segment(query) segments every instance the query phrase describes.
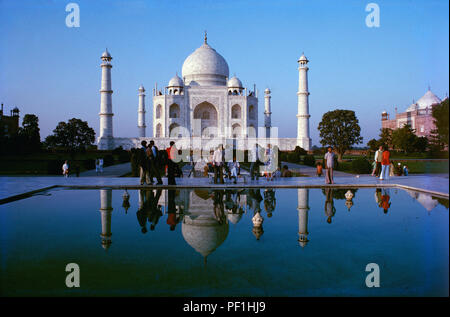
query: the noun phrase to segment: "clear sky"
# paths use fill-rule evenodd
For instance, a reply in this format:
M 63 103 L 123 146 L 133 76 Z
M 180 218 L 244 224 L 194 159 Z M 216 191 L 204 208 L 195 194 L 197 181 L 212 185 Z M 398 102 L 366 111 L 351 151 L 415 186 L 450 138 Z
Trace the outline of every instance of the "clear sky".
M 365 145 L 368 140 L 379 135 L 380 115 L 383 110 L 393 113 L 396 106 L 401 112 L 426 92 L 428 85 L 438 97 L 443 98 L 448 91 L 449 83 L 449 4 L 447 0 L 330 1 L 316 0 L 173 0 L 169 1 L 117 0 L 80 0 L 76 1 L 48 0 L 0 0 L 0 102 L 4 103 L 7 112 L 16 105 L 22 114 L 32 113 L 40 117 L 41 139 L 52 133 L 58 122 L 74 117 L 86 120 L 98 133 L 99 121 L 100 57 L 106 46 L 113 57 L 112 82 L 113 87 L 114 137 L 137 137 L 137 88 L 141 83 L 147 88 L 147 135 L 151 135 L 151 91 L 156 81 L 162 88 L 177 71 L 180 75 L 184 59 L 203 43 L 204 30 L 208 30 L 208 43 L 228 61 L 231 76 L 234 72 L 248 88 L 252 88 L 254 83 L 259 89 L 259 118 L 262 126 L 264 109 L 263 90 L 268 86 L 272 91 L 272 125 L 279 127 L 279 135 L 283 137 L 296 137 L 297 92 L 298 82 L 297 60 L 303 51 L 309 60 L 310 126 L 313 144 L 319 145 L 318 123 L 325 112 L 339 108 L 354 110 L 360 122 Z M 67 28 L 65 22 L 67 13 L 64 8 L 72 1 L 80 5 L 80 28 Z M 380 28 L 366 27 L 366 4 L 376 2 L 380 9 Z

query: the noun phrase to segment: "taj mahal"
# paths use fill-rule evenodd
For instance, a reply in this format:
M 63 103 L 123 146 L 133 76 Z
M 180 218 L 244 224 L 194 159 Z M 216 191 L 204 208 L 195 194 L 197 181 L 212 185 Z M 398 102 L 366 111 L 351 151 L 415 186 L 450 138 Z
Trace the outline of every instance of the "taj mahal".
M 298 102 L 297 123 L 297 138 L 278 138 L 278 128 L 271 126 L 271 92 L 269 88 L 264 89 L 264 127 L 258 127 L 259 109 L 258 90 L 255 85 L 251 88 L 245 87 L 237 76 L 229 77 L 229 66 L 224 57 L 208 44 L 206 32 L 205 31 L 204 43 L 186 58 L 182 66 L 181 77 L 177 74 L 169 80 L 167 85 L 160 89 L 156 83 L 152 91 L 152 127 L 146 126 L 146 90 L 141 84 L 138 90 L 138 115 L 136 137 L 126 138 L 113 137 L 113 118 L 111 68 L 112 55 L 106 50 L 101 57 L 101 67 L 102 71 L 100 95 L 100 128 L 98 139 L 98 149 L 109 150 L 121 146 L 126 149 L 139 146 L 142 140 L 152 138 L 158 146 L 164 148 L 172 140 L 176 141 L 178 148 L 198 148 L 213 147 L 219 144 L 232 144 L 242 149 L 248 149 L 257 142 L 261 144 L 270 143 L 277 146 L 281 150 L 292 150 L 299 146 L 306 150 L 310 150 L 311 144 L 309 129 L 309 121 L 308 60 L 304 54 L 298 59 L 299 80 L 297 96 Z M 148 127 L 151 132 L 151 137 L 147 132 Z

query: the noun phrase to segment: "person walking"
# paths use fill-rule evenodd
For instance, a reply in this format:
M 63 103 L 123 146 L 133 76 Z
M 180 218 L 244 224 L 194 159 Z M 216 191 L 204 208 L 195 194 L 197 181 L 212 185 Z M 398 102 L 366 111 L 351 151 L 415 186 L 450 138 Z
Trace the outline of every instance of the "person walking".
M 224 184 L 223 174 L 223 170 L 222 145 L 221 145 L 217 147 L 217 148 L 214 152 L 213 156 L 214 176 L 214 184 L 217 184 L 219 178 L 221 184 Z
M 259 174 L 260 159 L 260 148 L 258 144 L 256 142 L 255 146 L 251 152 L 252 156 L 251 158 L 252 158 L 250 166 L 250 172 L 251 180 L 253 181 L 255 178 L 255 173 L 256 175 L 256 180 L 259 180 L 260 172 Z
M 167 171 L 168 179 L 168 185 L 176 185 L 175 176 L 176 166 L 177 164 L 172 160 L 175 158 L 177 149 L 176 149 L 174 140 L 170 142 L 170 147 L 166 148 L 168 159 L 168 167 Z
M 190 166 L 191 166 L 190 171 L 188 175 L 188 177 L 191 177 L 192 174 L 194 178 L 195 176 L 195 168 L 196 162 L 195 164 L 194 159 L 193 150 L 190 150 L 189 158 L 189 162 Z
M 325 183 L 328 184 L 334 184 L 333 174 L 334 164 L 335 155 L 331 146 L 329 146 L 327 150 L 327 152 L 324 157 L 325 163 Z
M 67 160 L 66 160 L 62 167 L 62 173 L 65 178 L 68 178 L 69 174 L 69 165 Z
M 147 146 L 146 154 L 148 161 L 148 166 L 150 177 L 150 181 L 153 185 L 153 177 L 156 177 L 157 181 L 157 185 L 162 185 L 163 183 L 160 175 L 159 168 L 158 163 L 157 165 L 158 157 L 158 149 L 154 144 L 154 140 L 150 140 L 148 148 Z
M 390 153 L 387 147 L 385 146 L 384 150 L 382 153 L 381 167 L 380 180 L 387 180 L 389 179 L 390 161 Z
M 103 158 L 100 158 L 99 161 L 99 169 L 100 173 L 103 173 L 103 168 L 104 162 Z
M 99 169 L 100 167 L 99 166 L 100 162 L 99 164 L 99 160 L 98 157 L 95 161 L 96 173 L 98 177 Z
M 147 149 L 147 142 L 142 140 L 141 144 L 141 148 L 137 151 L 136 156 L 137 154 L 137 163 L 139 167 L 140 175 L 140 185 L 144 185 L 145 182 L 148 185 L 152 184 L 149 173 L 150 173 L 149 169 L 149 165 L 146 153 Z
M 375 158 L 374 156 L 375 164 L 376 164 L 375 171 L 374 173 L 375 177 L 379 177 L 381 172 L 382 164 L 382 160 L 383 146 L 380 145 L 378 150 L 375 153 Z

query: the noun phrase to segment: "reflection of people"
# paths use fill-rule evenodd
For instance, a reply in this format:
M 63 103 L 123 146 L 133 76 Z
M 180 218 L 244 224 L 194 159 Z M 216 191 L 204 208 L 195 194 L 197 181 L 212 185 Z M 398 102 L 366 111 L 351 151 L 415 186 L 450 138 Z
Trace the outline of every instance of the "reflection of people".
M 334 184 L 333 176 L 334 162 L 335 155 L 331 146 L 329 148 L 328 146 L 328 151 L 325 155 L 324 158 L 326 163 L 325 164 L 325 170 L 326 168 L 325 174 L 326 178 L 325 179 L 326 184 Z
M 263 199 L 260 193 L 260 190 L 255 188 L 256 189 L 249 189 L 248 192 L 249 193 L 248 198 L 249 198 L 247 203 L 251 210 L 252 210 L 255 212 L 260 212 L 261 209 L 260 204 L 260 203 Z
M 391 205 L 390 200 L 389 189 L 387 188 L 383 188 L 382 192 L 381 201 L 381 206 L 383 209 L 385 214 L 387 213 L 389 208 Z
M 224 223 L 226 218 L 225 215 L 224 211 L 223 194 L 223 190 L 214 190 L 213 193 L 214 215 L 219 224 L 223 224 Z
M 141 189 L 140 191 L 139 189 L 139 207 L 137 212 L 136 213 L 137 218 L 138 222 L 141 227 L 141 232 L 144 234 L 148 231 L 146 226 L 147 220 L 149 213 L 149 209 L 150 191 Z
M 177 224 L 176 211 L 175 197 L 176 193 L 175 190 L 168 190 L 168 215 L 167 222 L 166 222 L 170 227 L 171 231 L 175 230 L 176 224 Z
M 334 206 L 333 195 L 333 189 L 331 188 L 325 188 L 326 201 L 325 202 L 325 213 L 327 217 L 327 223 L 331 223 L 332 222 L 332 218 L 335 214 L 336 210 Z
M 162 191 L 161 189 L 157 189 L 156 196 L 153 197 L 153 191 L 152 191 L 150 207 L 150 211 L 148 216 L 148 220 L 150 224 L 150 230 L 152 231 L 154 230 L 157 223 L 158 223 L 159 219 L 162 215 L 161 205 L 158 205 L 158 204 Z
M 379 208 L 380 206 L 381 208 L 381 201 L 382 203 L 381 196 L 382 198 L 381 192 L 381 188 L 376 188 L 375 195 L 375 200 Z
M 272 213 L 274 210 L 276 205 L 275 192 L 272 188 L 268 188 L 270 189 L 265 189 L 264 194 L 264 207 L 268 217 L 272 217 Z

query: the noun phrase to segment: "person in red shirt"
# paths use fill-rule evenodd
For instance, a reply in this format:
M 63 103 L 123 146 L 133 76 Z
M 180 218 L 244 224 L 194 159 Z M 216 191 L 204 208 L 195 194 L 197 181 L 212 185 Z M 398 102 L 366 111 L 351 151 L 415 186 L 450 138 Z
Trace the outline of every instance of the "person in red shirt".
M 381 162 L 382 168 L 380 176 L 380 178 L 378 179 L 382 180 L 389 179 L 390 160 L 390 153 L 386 145 L 382 154 L 382 160 Z

